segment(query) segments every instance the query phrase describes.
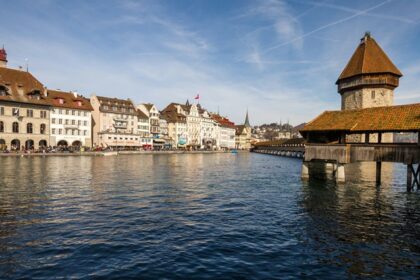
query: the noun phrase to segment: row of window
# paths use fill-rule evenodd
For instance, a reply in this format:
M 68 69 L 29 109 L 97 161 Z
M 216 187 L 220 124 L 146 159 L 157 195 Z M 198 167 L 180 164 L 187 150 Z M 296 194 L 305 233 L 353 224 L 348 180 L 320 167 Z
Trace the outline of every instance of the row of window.
M 60 109 L 58 110 L 58 114 L 73 115 L 81 116 L 82 115 L 82 111 L 78 110 Z M 87 111 L 83 111 L 83 116 L 87 117 L 88 113 Z M 56 112 L 54 111 L 58 109 L 54 109 L 53 112 L 54 113 Z
M 133 140 L 138 141 L 138 138 L 136 137 L 132 138 L 134 137 L 124 137 L 126 138 L 122 137 L 119 137 L 119 140 Z M 118 140 L 118 137 L 114 137 L 108 136 L 108 140 L 112 140 L 113 137 L 113 140 Z
M 19 133 L 20 129 L 19 123 L 17 122 L 13 122 L 12 125 L 12 132 L 15 133 Z M 34 132 L 34 127 L 32 123 L 27 123 L 26 128 L 26 133 L 31 134 Z M 41 124 L 39 129 L 39 133 L 41 134 L 45 134 L 46 132 L 46 124 Z M 0 132 L 4 132 L 5 128 L 4 122 L 2 121 L 0 121 Z
M 12 108 L 12 116 L 16 116 L 17 117 L 21 116 L 21 110 L 22 109 L 14 107 L 16 108 Z M 26 112 L 26 116 L 29 117 L 34 117 L 34 111 L 31 109 L 27 109 Z M 47 118 L 47 111 L 41 110 L 40 113 L 39 117 L 44 119 Z M 5 109 L 4 107 L 0 107 L 0 115 L 5 115 Z
M 88 131 L 86 130 L 68 129 L 58 129 L 52 128 L 52 133 L 53 135 L 57 133 L 55 132 L 58 132 L 58 135 L 63 135 L 61 134 L 68 135 L 82 135 L 86 136 L 88 135 Z
M 122 107 L 121 110 L 123 112 L 131 112 L 131 113 L 135 111 L 132 108 L 128 109 L 124 107 Z M 108 110 L 110 107 L 107 105 L 105 105 L 103 106 L 104 110 Z M 115 106 L 113 106 L 111 107 L 112 111 L 117 111 L 117 107 Z
M 71 124 L 72 125 L 76 125 L 76 120 L 62 119 L 58 119 L 58 124 L 63 124 L 63 120 L 64 122 L 64 124 L 67 125 Z M 85 126 L 88 126 L 88 121 L 86 120 L 82 122 L 81 120 L 77 120 L 77 125 L 81 126 L 83 122 L 84 127 Z M 52 118 L 52 124 L 56 124 L 57 119 L 56 118 Z

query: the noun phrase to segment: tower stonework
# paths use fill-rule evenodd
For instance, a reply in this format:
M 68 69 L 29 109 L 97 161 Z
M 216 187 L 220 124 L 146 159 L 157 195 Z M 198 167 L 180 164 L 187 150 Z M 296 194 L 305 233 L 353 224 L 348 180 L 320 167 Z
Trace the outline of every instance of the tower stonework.
M 394 95 L 394 90 L 399 84 L 399 79 L 402 74 L 372 37 L 371 38 L 370 33 L 366 33 L 359 45 L 344 69 L 337 81 L 338 91 L 341 96 L 341 109 L 346 110 L 393 105 Z

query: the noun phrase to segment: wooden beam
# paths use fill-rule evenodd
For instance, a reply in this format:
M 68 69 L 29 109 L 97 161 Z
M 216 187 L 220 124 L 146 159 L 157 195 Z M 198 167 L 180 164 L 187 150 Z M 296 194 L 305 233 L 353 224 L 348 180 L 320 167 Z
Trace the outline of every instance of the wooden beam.
M 412 183 L 412 164 L 407 164 L 407 192 L 411 192 L 412 188 L 413 188 Z
M 377 161 L 376 164 L 376 186 L 380 186 L 381 184 L 381 171 L 382 163 L 381 161 Z
M 382 141 L 382 134 L 380 131 L 378 134 L 378 143 L 381 143 Z
M 370 141 L 369 136 L 370 134 L 369 133 L 365 133 L 365 143 L 369 143 L 369 139 Z

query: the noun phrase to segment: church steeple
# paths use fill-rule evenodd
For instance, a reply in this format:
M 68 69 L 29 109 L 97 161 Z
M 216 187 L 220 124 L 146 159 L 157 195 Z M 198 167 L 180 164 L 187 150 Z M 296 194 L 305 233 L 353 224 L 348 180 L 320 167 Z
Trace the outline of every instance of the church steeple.
M 251 127 L 250 123 L 249 122 L 248 110 L 247 108 L 246 115 L 246 116 L 244 124 L 245 127 Z

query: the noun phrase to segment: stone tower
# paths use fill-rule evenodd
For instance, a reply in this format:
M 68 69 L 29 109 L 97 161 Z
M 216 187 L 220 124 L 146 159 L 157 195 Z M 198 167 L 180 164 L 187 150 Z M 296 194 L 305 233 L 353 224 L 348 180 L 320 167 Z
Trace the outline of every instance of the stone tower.
M 0 51 L 0 67 L 7 67 L 7 55 L 6 51 L 3 46 L 2 50 L 1 48 Z
M 341 96 L 341 110 L 358 109 L 371 107 L 388 106 L 393 105 L 393 91 L 399 84 L 399 79 L 402 74 L 372 37 L 369 32 L 366 32 L 359 45 L 339 77 L 336 83 L 338 87 L 338 91 Z

